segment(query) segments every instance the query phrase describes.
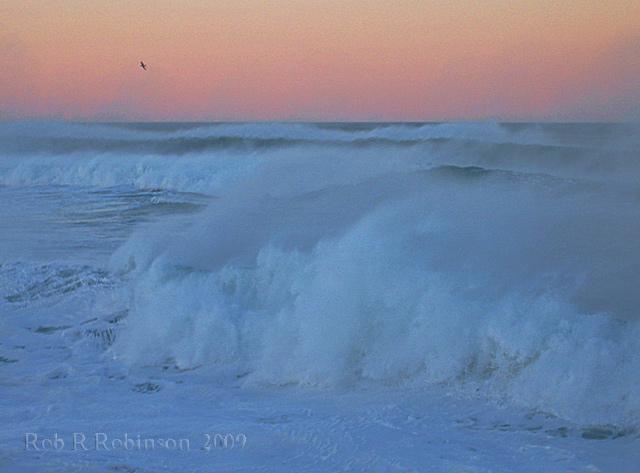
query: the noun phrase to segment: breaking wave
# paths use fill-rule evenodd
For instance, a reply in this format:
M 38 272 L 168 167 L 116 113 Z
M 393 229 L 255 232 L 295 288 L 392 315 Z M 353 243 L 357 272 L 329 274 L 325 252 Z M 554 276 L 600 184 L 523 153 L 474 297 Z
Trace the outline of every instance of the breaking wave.
M 636 423 L 640 399 L 638 392 L 640 353 L 638 325 L 640 252 L 636 244 L 640 224 L 639 189 L 599 171 L 585 178 L 594 149 L 572 145 L 577 154 L 569 161 L 557 145 L 493 144 L 494 151 L 510 147 L 512 166 L 494 166 L 460 165 L 484 160 L 477 150 L 451 156 L 447 165 L 417 160 L 413 150 L 391 152 L 383 146 L 363 153 L 343 149 L 323 161 L 312 153 L 262 161 L 240 179 L 228 183 L 210 207 L 175 234 L 169 220 L 135 234 L 112 258 L 113 269 L 128 276 L 134 296 L 128 329 L 114 346 L 114 353 L 132 363 L 150 364 L 171 362 L 185 369 L 205 364 L 234 366 L 247 384 L 347 385 L 366 380 L 395 385 L 447 384 L 465 391 L 503 398 L 587 423 Z M 524 172 L 532 167 L 578 171 L 568 179 L 559 172 Z M 551 162 L 554 148 L 563 166 Z M 621 161 L 634 154 L 619 150 Z
M 640 135 L 635 127 L 610 125 L 398 124 L 180 124 L 46 125 L 18 123 L 0 125 L 0 183 L 10 187 L 24 184 L 71 185 L 195 193 L 213 196 L 206 206 L 166 212 L 153 223 L 145 222 L 111 257 L 111 270 L 124 278 L 128 300 L 126 327 L 117 338 L 109 336 L 109 351 L 129 363 L 148 365 L 172 363 L 184 369 L 203 365 L 233 367 L 246 385 L 349 385 L 365 381 L 395 386 L 445 384 L 456 390 L 508 400 L 586 423 L 640 423 L 640 344 L 639 339 L 640 235 Z M 47 289 L 56 292 L 84 281 L 100 283 L 102 275 L 77 271 Z M 11 297 L 32 297 L 29 286 L 12 292 Z
M 268 124 L 134 124 L 0 123 L 0 185 L 72 185 L 105 187 L 127 185 L 147 189 L 160 189 L 216 195 L 234 182 L 247 179 L 265 163 L 281 162 L 285 167 L 301 158 L 318 164 L 318 173 L 338 175 L 346 164 L 361 176 L 377 175 L 390 171 L 408 171 L 444 165 L 547 174 L 562 177 L 597 179 L 636 180 L 640 177 L 639 131 L 632 126 L 594 125 L 506 125 L 494 123 L 393 124 Z

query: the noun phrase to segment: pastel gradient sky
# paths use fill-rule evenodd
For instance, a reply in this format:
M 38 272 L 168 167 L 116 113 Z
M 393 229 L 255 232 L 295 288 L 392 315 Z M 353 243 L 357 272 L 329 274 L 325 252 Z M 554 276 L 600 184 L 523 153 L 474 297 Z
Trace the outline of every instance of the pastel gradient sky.
M 640 0 L 135 0 L 0 0 L 0 119 L 133 120 L 423 120 L 612 121 L 640 119 Z M 137 65 L 141 59 L 149 65 L 146 73 Z

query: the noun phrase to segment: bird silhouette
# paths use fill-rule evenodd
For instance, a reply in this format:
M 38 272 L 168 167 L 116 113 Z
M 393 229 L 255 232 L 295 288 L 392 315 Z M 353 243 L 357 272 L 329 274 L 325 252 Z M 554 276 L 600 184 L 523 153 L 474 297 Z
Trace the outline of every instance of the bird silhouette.
M 142 62 L 144 61 L 140 61 L 140 67 L 142 67 L 145 71 L 146 69 L 146 65 Z

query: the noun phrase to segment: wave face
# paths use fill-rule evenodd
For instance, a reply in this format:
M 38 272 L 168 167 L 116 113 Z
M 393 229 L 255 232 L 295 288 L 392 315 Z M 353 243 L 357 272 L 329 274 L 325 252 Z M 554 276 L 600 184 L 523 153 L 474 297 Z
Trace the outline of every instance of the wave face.
M 640 406 L 640 245 L 640 134 L 636 127 L 617 125 L 389 124 L 206 124 L 90 125 L 21 123 L 0 125 L 0 183 L 6 186 L 83 186 L 108 189 L 200 194 L 207 206 L 169 212 L 140 224 L 111 257 L 111 271 L 125 278 L 129 289 L 127 328 L 110 349 L 129 363 L 147 365 L 173 363 L 183 369 L 202 365 L 234 367 L 247 384 L 350 385 L 363 382 L 414 386 L 444 383 L 462 391 L 501 398 L 587 423 L 639 423 Z M 16 292 L 16 297 L 37 297 L 29 292 Z

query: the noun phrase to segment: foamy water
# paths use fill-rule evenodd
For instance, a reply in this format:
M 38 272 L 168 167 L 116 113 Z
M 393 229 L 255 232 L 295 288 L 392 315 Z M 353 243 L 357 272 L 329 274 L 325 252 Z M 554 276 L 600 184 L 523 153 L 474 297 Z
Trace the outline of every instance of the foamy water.
M 640 246 L 639 129 L 628 125 L 376 124 L 126 124 L 5 123 L 0 126 L 0 244 L 2 411 L 7 418 L 0 466 L 19 471 L 90 469 L 97 471 L 171 471 L 184 466 L 198 472 L 208 464 L 227 471 L 266 469 L 336 471 L 636 471 L 640 404 Z M 69 440 L 76 433 L 155 438 L 191 437 L 189 452 L 103 449 L 44 451 L 25 448 L 26 432 L 48 437 L 58 432 Z M 214 459 L 202 447 L 208 432 L 246 436 L 246 445 Z

